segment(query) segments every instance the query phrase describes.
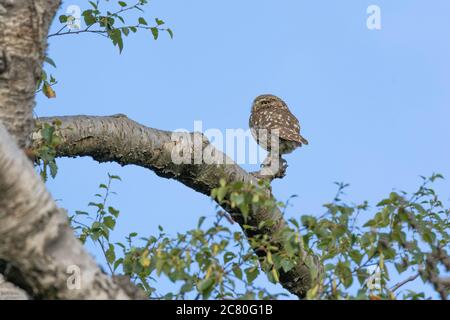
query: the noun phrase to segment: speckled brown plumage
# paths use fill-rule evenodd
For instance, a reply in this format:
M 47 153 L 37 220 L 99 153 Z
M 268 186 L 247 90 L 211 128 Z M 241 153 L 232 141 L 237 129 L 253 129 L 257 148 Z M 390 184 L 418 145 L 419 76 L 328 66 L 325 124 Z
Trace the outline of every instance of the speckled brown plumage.
M 291 152 L 303 144 L 307 145 L 308 141 L 300 135 L 300 125 L 298 120 L 290 111 L 286 103 L 281 99 L 273 95 L 266 94 L 259 96 L 254 100 L 249 121 L 249 125 L 253 136 L 261 147 L 269 151 L 273 149 L 271 146 L 271 134 L 276 132 L 273 130 L 278 130 L 279 142 L 279 155 Z

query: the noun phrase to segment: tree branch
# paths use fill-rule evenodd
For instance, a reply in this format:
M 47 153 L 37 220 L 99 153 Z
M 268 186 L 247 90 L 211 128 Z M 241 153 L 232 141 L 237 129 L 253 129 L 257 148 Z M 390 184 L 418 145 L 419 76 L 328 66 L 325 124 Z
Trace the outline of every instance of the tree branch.
M 75 238 L 69 225 L 67 215 L 58 208 L 23 151 L 19 149 L 1 122 L 0 124 L 0 271 L 7 280 L 21 287 L 32 297 L 38 298 L 55 299 L 126 299 L 130 296 L 109 277 L 101 271 L 94 261 L 85 251 L 81 243 Z M 70 286 L 71 275 L 75 281 L 80 280 L 80 286 Z M 69 273 L 69 267 L 80 272 Z
M 85 251 L 80 242 L 75 238 L 67 220 L 67 216 L 58 208 L 22 150 L 30 145 L 34 123 L 32 111 L 35 103 L 34 99 L 37 82 L 41 78 L 42 66 L 47 45 L 47 37 L 49 26 L 60 4 L 60 0 L 0 0 L 0 271 L 6 280 L 24 289 L 31 297 L 69 299 L 124 299 L 132 297 L 128 293 L 101 271 L 90 256 Z M 67 272 L 67 267 L 76 267 L 79 273 L 73 275 L 75 281 L 81 280 L 79 287 L 69 285 L 70 276 Z
M 0 0 L 0 119 L 21 148 L 27 147 L 31 142 L 29 138 L 33 129 L 33 123 L 32 111 L 35 104 L 34 99 L 37 80 L 41 78 L 42 65 L 47 45 L 47 35 L 49 26 L 60 3 L 60 0 Z
M 394 292 L 404 285 L 415 280 L 420 276 L 420 272 L 417 273 L 409 277 L 393 286 L 390 290 L 392 292 Z
M 0 273 L 0 300 L 28 300 L 28 297 L 25 291 L 19 288 L 11 283 L 6 281 L 2 275 Z
M 172 132 L 159 130 L 143 126 L 129 119 L 124 115 L 115 115 L 111 116 L 70 116 L 43 118 L 39 118 L 38 122 L 51 124 L 56 120 L 60 120 L 61 124 L 56 131 L 62 142 L 57 148 L 57 157 L 66 157 L 89 156 L 100 162 L 108 162 L 112 161 L 124 166 L 134 164 L 151 170 L 161 177 L 177 180 L 192 189 L 209 196 L 212 190 L 220 185 L 220 180 L 224 179 L 229 183 L 240 181 L 246 183 L 257 184 L 258 180 L 251 174 L 247 172 L 220 151 L 214 148 L 205 137 L 198 133 L 189 134 L 194 142 L 190 147 L 190 163 L 184 163 L 178 164 L 172 161 L 172 156 L 179 146 L 179 142 L 172 137 Z M 287 273 L 280 271 L 280 281 L 283 287 L 299 297 L 304 297 L 317 277 L 313 274 L 318 273 L 310 269 L 315 260 L 303 252 L 301 262 Z M 283 251 L 283 243 L 276 238 L 276 234 L 287 226 L 280 210 L 277 208 L 269 212 L 265 210 L 259 210 L 250 213 L 250 220 L 245 222 L 256 230 L 251 232 L 244 228 L 244 232 L 249 236 L 260 234 L 266 235 Z M 235 208 L 224 207 L 240 225 L 244 226 L 244 220 L 241 213 Z M 207 163 L 203 161 L 198 162 L 198 154 L 213 154 L 215 161 Z M 259 228 L 260 224 L 268 219 L 277 222 L 271 227 Z M 37 133 L 34 140 L 34 148 L 38 148 L 41 142 Z M 255 252 L 261 257 L 266 254 L 260 250 Z

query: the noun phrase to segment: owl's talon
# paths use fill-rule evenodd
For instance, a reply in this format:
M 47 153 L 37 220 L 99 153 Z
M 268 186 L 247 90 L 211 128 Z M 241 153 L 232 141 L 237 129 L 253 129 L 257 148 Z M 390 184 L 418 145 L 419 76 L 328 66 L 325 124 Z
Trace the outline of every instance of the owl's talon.
M 273 173 L 273 178 L 280 178 L 280 179 L 285 177 L 287 168 L 288 168 L 288 165 L 286 160 L 280 157 L 278 160 L 278 167 L 276 171 L 274 172 Z
M 262 169 L 268 167 L 270 167 L 272 162 L 271 160 L 272 160 L 270 156 L 269 156 L 261 163 L 260 168 Z
M 260 171 L 253 175 L 259 178 L 263 178 L 272 180 L 276 178 L 282 178 L 286 175 L 286 171 L 288 166 L 287 161 L 280 157 L 278 158 L 274 158 L 269 155 L 263 162 L 260 167 L 262 167 Z
M 280 158 L 282 167 L 282 171 L 283 169 L 284 171 L 288 168 L 288 164 L 286 160 L 282 158 Z

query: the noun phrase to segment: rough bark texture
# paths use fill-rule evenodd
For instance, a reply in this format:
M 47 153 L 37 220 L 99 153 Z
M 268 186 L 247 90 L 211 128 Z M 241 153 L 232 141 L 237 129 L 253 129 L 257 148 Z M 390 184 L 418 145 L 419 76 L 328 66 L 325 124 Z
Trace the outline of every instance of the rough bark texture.
M 47 34 L 49 26 L 56 11 L 61 1 L 53 0 L 0 0 L 0 119 L 22 149 L 30 143 L 29 137 L 33 129 L 32 111 L 35 103 L 34 98 L 37 82 L 41 75 L 41 68 L 45 55 Z
M 208 153 L 214 152 L 218 159 L 227 159 L 221 163 L 208 164 L 204 162 L 197 164 L 176 164 L 172 159 L 172 154 L 177 145 L 172 136 L 172 132 L 164 131 L 146 127 L 135 122 L 122 115 L 114 115 L 109 117 L 91 116 L 70 116 L 46 118 L 39 118 L 38 122 L 51 124 L 57 119 L 62 123 L 57 132 L 58 136 L 62 139 L 62 143 L 57 149 L 57 156 L 65 157 L 89 156 L 100 162 L 114 161 L 122 165 L 134 164 L 154 171 L 158 176 L 175 179 L 189 187 L 208 196 L 214 188 L 218 187 L 222 177 L 228 182 L 242 181 L 246 183 L 257 183 L 255 177 L 247 172 L 218 150 L 211 146 L 206 138 L 200 137 L 202 143 L 191 148 L 208 148 Z M 292 293 L 300 297 L 304 297 L 312 282 L 311 271 L 304 262 L 311 257 L 305 255 L 302 263 L 287 273 L 282 273 L 280 279 L 283 286 Z M 282 249 L 281 241 L 277 243 L 276 234 L 287 225 L 279 209 L 273 211 L 259 210 L 250 214 L 251 219 L 245 223 L 257 228 L 264 221 L 270 220 L 277 221 L 274 227 L 259 229 L 254 233 L 265 233 Z M 225 208 L 242 227 L 244 223 L 241 213 L 237 209 Z M 35 140 L 35 148 L 40 144 L 39 140 Z M 257 251 L 257 255 L 264 255 L 264 252 Z M 254 236 L 246 231 L 248 236 Z M 191 134 L 193 140 L 195 134 Z
M 10 283 L 6 281 L 2 275 L 0 273 L 0 300 L 28 300 L 29 298 L 25 291 Z
M 68 222 L 67 215 L 58 208 L 47 191 L 41 179 L 37 176 L 31 163 L 22 151 L 17 146 L 2 124 L 0 124 L 0 263 L 1 271 L 6 279 L 25 289 L 32 297 L 41 298 L 76 299 L 125 299 L 129 296 L 112 281 L 107 275 L 102 273 L 94 261 L 85 251 L 82 245 L 74 236 Z M 68 283 L 72 274 L 68 272 L 70 266 L 75 266 L 80 269 L 81 285 L 79 289 L 71 289 Z
M 119 285 L 101 271 L 94 261 L 84 250 L 81 244 L 74 236 L 68 224 L 67 215 L 59 210 L 46 190 L 42 181 L 36 174 L 30 162 L 23 153 L 23 148 L 29 146 L 34 123 L 32 116 L 35 92 L 45 54 L 48 28 L 60 4 L 59 0 L 0 0 L 0 271 L 5 279 L 24 289 L 31 297 L 44 298 L 77 299 L 125 299 L 130 297 Z M 77 266 L 80 270 L 81 288 L 71 290 L 68 284 L 71 274 L 67 273 L 67 266 Z M 14 288 L 9 284 L 5 284 L 2 276 L 2 287 Z

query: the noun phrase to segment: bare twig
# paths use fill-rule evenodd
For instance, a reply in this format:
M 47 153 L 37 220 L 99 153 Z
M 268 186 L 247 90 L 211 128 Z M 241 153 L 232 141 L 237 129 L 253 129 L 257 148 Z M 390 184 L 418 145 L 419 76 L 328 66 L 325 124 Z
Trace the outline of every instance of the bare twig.
M 393 286 L 390 290 L 392 292 L 394 292 L 407 283 L 411 282 L 415 280 L 420 276 L 420 272 L 416 273 L 418 274 L 413 275 L 402 281 Z

